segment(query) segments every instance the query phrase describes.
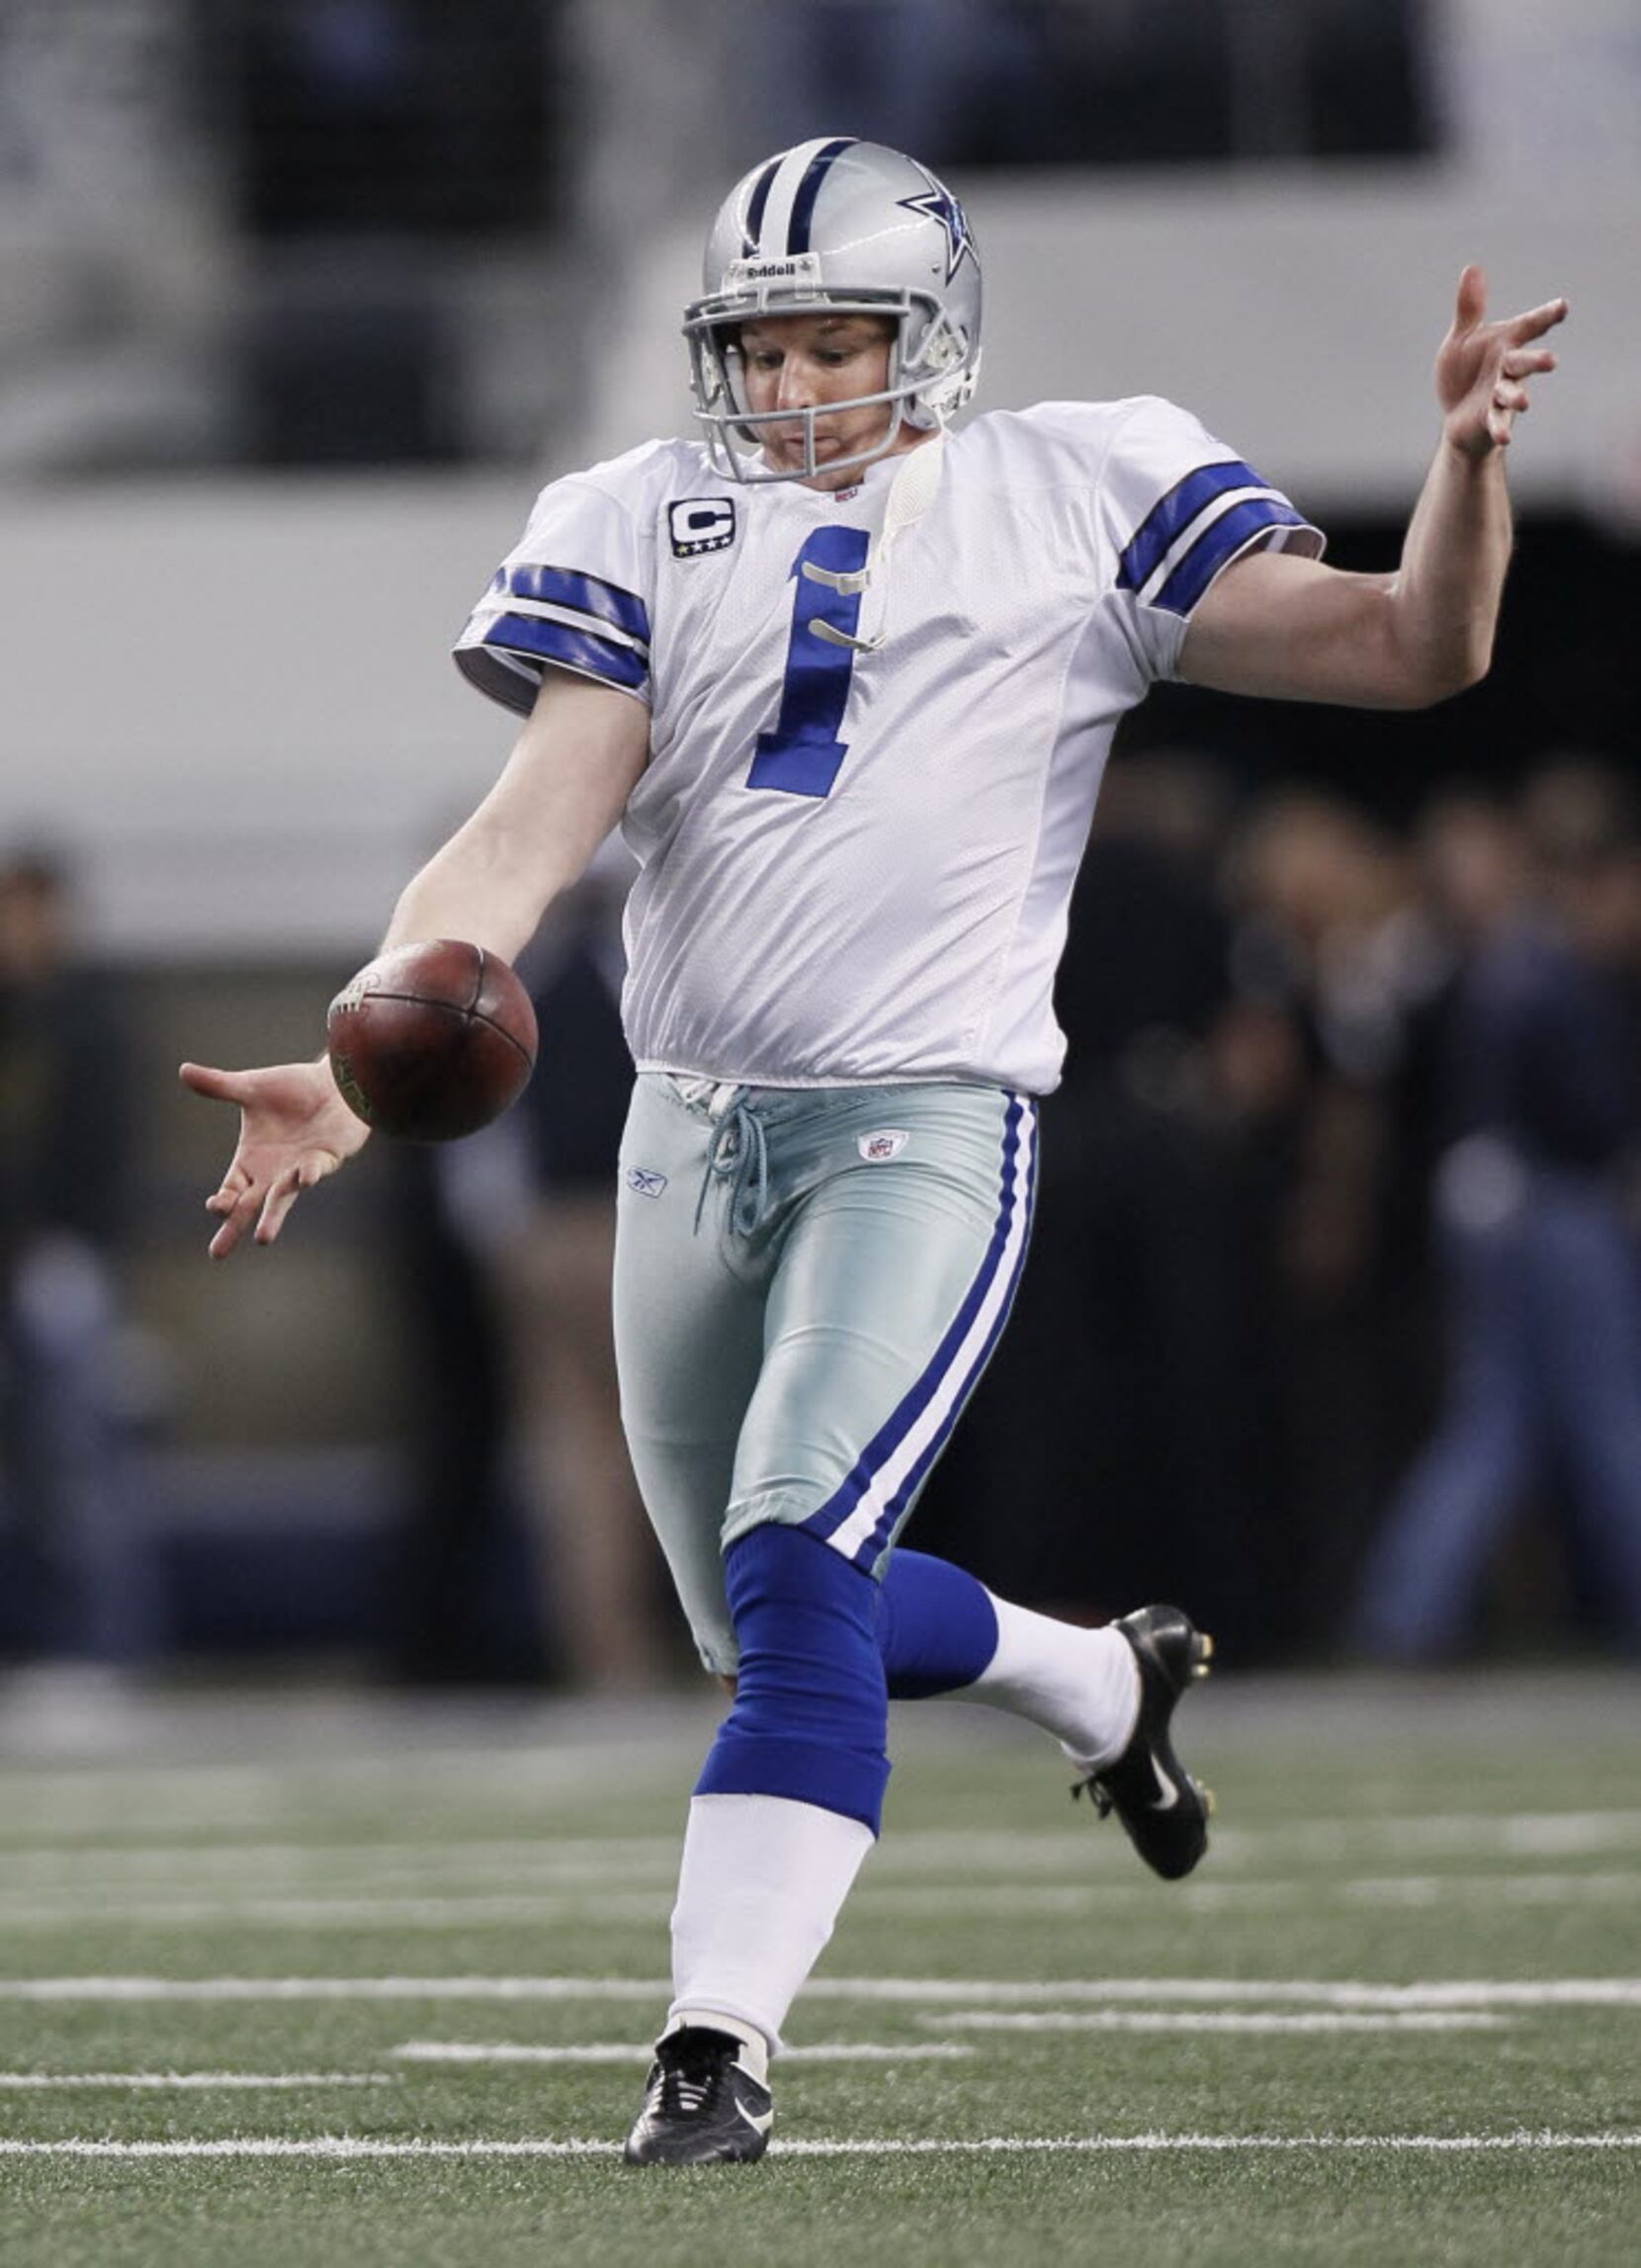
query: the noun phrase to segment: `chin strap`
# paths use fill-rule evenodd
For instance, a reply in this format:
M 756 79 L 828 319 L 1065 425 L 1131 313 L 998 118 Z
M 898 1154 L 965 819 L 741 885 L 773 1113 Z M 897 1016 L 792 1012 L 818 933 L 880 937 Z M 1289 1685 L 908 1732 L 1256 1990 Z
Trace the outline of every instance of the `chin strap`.
M 888 561 L 897 538 L 917 523 L 934 501 L 942 476 L 946 433 L 943 423 L 930 440 L 907 451 L 890 486 L 882 533 L 862 569 L 840 574 L 806 561 L 801 571 L 806 577 L 846 596 L 864 592 L 876 581 L 881 600 L 886 591 Z M 809 623 L 811 632 L 825 643 L 863 653 L 877 652 L 886 641 L 883 630 L 870 637 L 853 636 L 820 619 Z M 878 611 L 880 622 L 885 608 L 881 602 Z

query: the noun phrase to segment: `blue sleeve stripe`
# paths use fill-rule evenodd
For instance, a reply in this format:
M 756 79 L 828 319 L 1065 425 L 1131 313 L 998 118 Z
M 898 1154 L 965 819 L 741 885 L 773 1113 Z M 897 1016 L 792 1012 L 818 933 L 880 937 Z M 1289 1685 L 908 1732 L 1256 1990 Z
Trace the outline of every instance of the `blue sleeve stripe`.
M 1307 524 L 1297 510 L 1274 498 L 1252 498 L 1232 508 L 1213 521 L 1175 566 L 1150 604 L 1182 616 L 1188 616 L 1221 567 L 1260 530 L 1277 526 L 1302 527 Z
M 566 605 L 613 624 L 647 646 L 650 637 L 649 617 L 644 602 L 635 594 L 607 580 L 583 572 L 543 565 L 514 566 L 507 573 L 506 588 L 516 597 Z
M 1188 524 L 1214 497 L 1233 489 L 1268 487 L 1262 477 L 1243 461 L 1232 459 L 1200 467 L 1185 476 L 1156 503 L 1121 555 L 1117 579 L 1119 588 L 1140 590 Z
M 626 689 L 635 690 L 646 682 L 648 672 L 645 660 L 630 649 L 598 636 L 550 619 L 504 613 L 485 632 L 483 645 L 562 664 Z

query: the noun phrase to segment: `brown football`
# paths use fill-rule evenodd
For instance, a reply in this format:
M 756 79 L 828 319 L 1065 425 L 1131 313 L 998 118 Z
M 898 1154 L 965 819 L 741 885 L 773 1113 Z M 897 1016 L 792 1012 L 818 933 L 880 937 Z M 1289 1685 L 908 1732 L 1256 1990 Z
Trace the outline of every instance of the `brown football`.
M 350 1108 L 374 1130 L 397 1139 L 426 1142 L 455 1140 L 485 1126 L 516 1100 L 530 1077 L 537 1053 L 537 1022 L 529 996 L 509 964 L 471 942 L 442 940 L 406 945 L 384 954 L 359 971 L 330 1003 L 327 1019 L 328 1054 L 337 1086 Z

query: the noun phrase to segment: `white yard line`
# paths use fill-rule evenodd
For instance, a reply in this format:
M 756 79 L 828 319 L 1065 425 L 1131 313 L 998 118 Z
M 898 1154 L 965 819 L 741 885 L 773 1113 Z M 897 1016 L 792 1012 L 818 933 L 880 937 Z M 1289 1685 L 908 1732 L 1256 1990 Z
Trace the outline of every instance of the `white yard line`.
M 173 1897 L 120 1893 L 28 1900 L 0 1893 L 0 1929 L 53 1928 L 70 1922 L 122 1927 L 194 1927 L 202 1924 L 302 1930 L 540 1926 L 572 1922 L 627 1922 L 641 1927 L 665 1921 L 676 1895 L 670 1882 L 646 1890 L 445 1893 L 436 1895 L 260 1896 L 233 1895 Z M 1126 1907 L 1150 1902 L 1152 1894 L 1143 1883 L 1105 1888 L 1088 1885 L 904 1889 L 864 1886 L 855 1892 L 850 1910 L 885 1919 L 951 1916 L 1038 1917 L 1087 1914 L 1108 1903 Z M 1238 1885 L 1213 1897 L 1212 1903 L 1262 1906 L 1293 1897 L 1291 1885 Z M 1194 1904 L 1200 1895 L 1194 1888 L 1183 1893 Z
M 601 2043 L 561 2046 L 409 2042 L 389 2050 L 395 2059 L 425 2065 L 647 2063 L 654 2051 L 648 2044 Z M 783 2048 L 779 2062 L 888 2062 L 967 2059 L 977 2051 L 965 2044 L 941 2042 L 893 2044 L 863 2043 L 834 2043 Z
M 1254 1828 L 1230 1825 L 1214 1830 L 1213 1841 L 1218 1858 L 1235 1864 L 1250 1858 L 1311 1861 L 1323 1864 L 1387 1857 L 1501 1857 L 1565 1858 L 1641 1850 L 1641 1810 L 1568 1812 L 1394 1814 L 1350 1818 L 1279 1822 Z
M 1408 1813 L 1277 1821 L 1254 1827 L 1218 1823 L 1211 1833 L 1215 1859 L 1235 1865 L 1251 1858 L 1262 1865 L 1296 1858 L 1326 1862 L 1385 1855 L 1569 1857 L 1641 1850 L 1641 1808 L 1611 1810 Z M 979 1833 L 940 1829 L 888 1835 L 870 1863 L 879 1873 L 895 1864 L 898 1855 L 934 1870 L 997 1872 L 1017 1875 L 1056 1862 L 1069 1869 L 1100 1864 L 1107 1851 L 1116 1866 L 1126 1861 L 1122 1846 L 1096 1833 L 1091 1819 L 1077 1826 Z
M 1017 1882 L 992 1885 L 966 1883 L 909 1885 L 875 1883 L 866 1876 L 851 1894 L 850 1912 L 887 1919 L 991 1917 L 1022 1919 L 1089 1914 L 1108 1907 L 1128 1908 L 1155 1903 L 1155 1892 L 1145 1880 L 1049 1884 Z M 1227 1893 L 1238 1903 L 1270 1904 L 1290 1894 L 1290 1885 L 1236 1885 Z M 1196 1903 L 1198 1886 L 1192 1884 L 1182 1894 Z M 1224 1894 L 1226 1885 L 1213 1885 Z
M 823 1976 L 806 1985 L 806 1999 L 935 2006 L 1171 2003 L 1291 2004 L 1369 2009 L 1565 2007 L 1641 2007 L 1641 1977 L 1514 1980 L 1427 1980 L 1405 1984 L 1343 1980 L 1217 1978 L 991 1979 Z M 664 1979 L 553 1975 L 392 1975 L 369 1976 L 232 1976 L 184 1979 L 150 1975 L 90 1975 L 0 1979 L 0 2001 L 75 2003 L 350 2001 L 650 2002 L 670 1991 Z
M 1641 1871 L 1608 1870 L 1596 1873 L 1465 1874 L 1337 1879 L 1313 1876 L 1193 1880 L 1170 1892 L 1170 1902 L 1188 1910 L 1252 1911 L 1342 1903 L 1433 1905 L 1449 1902 L 1484 1904 L 1544 1904 L 1641 1901 Z M 1009 1919 L 1095 1912 L 1112 1907 L 1151 1907 L 1156 1887 L 1142 1880 L 1117 1883 L 887 1886 L 866 1880 L 852 1893 L 851 1911 L 888 1918 L 991 1916 Z
M 318 1746 L 225 1763 L 185 1759 L 73 1762 L 61 1767 L 22 1757 L 0 1755 L 11 1796 L 42 1803 L 105 1801 L 110 1795 L 130 1794 L 134 1810 L 145 1799 L 172 1788 L 221 1797 L 274 1786 L 309 1793 L 316 1786 L 332 1795 L 339 1785 L 374 1789 L 398 1782 L 422 1788 L 448 1782 L 460 1788 L 488 1784 L 512 1793 L 544 1784 L 608 1783 L 612 1763 L 626 1759 L 626 1744 L 544 1738 L 428 1749 L 413 1742 L 389 1750 L 326 1753 Z M 316 1739 L 329 1738 L 328 1727 L 309 1727 Z
M 370 2087 L 395 2084 L 394 2074 L 322 2072 L 266 2074 L 218 2071 L 44 2073 L 0 2071 L 0 2090 L 61 2089 L 197 2090 L 288 2090 L 314 2087 Z
M 1641 2131 L 1579 2133 L 1517 2131 L 1488 2134 L 1429 2135 L 1248 2134 L 1148 2133 L 1112 2136 L 993 2137 L 976 2139 L 817 2138 L 773 2141 L 771 2157 L 925 2156 L 1273 2151 L 1434 2152 L 1632 2151 L 1641 2148 Z M 616 2157 L 620 2144 L 605 2138 L 404 2140 L 327 2135 L 308 2137 L 233 2137 L 217 2139 L 118 2141 L 105 2139 L 0 2140 L 0 2156 L 99 2159 L 203 2158 L 238 2159 L 440 2159 Z
M 1261 2012 L 1092 2010 L 1022 2013 L 995 2011 L 944 2011 L 925 2020 L 942 2028 L 1002 2032 L 1065 2033 L 1075 2032 L 1200 2033 L 1287 2035 L 1386 2032 L 1437 2032 L 1506 2029 L 1511 2019 L 1487 2012 L 1403 2011 L 1379 2013 L 1333 2011 L 1290 2014 Z
M 1306 1979 L 1146 1978 L 985 1980 L 966 1990 L 960 1979 L 873 1978 L 869 1979 L 817 1978 L 806 1987 L 806 1995 L 950 2006 L 967 2002 L 1023 2005 L 1180 2002 L 1194 2005 L 1267 2003 L 1374 2010 L 1513 2007 L 1641 2007 L 1641 1978 L 1503 1980 L 1429 1980 L 1409 1984 Z
M 1340 1896 L 1351 1902 L 1428 1907 L 1453 1900 L 1465 1902 L 1559 1906 L 1571 1902 L 1633 1902 L 1641 1908 L 1641 1872 L 1601 1870 L 1585 1873 L 1560 1871 L 1552 1873 L 1402 1876 L 1352 1879 L 1337 1885 Z
M 302 1885 L 317 1875 L 327 1887 L 333 1877 L 358 1876 L 361 1889 L 399 1873 L 418 1883 L 430 1875 L 482 1882 L 495 1876 L 550 1886 L 565 1881 L 604 1881 L 653 1870 L 662 1876 L 676 1874 L 678 1845 L 676 1837 L 562 1839 L 545 1833 L 540 1839 L 515 1837 L 421 1843 L 361 1839 L 203 1844 L 191 1841 L 104 1845 L 36 1843 L 22 1849 L 0 1842 L 7 1878 L 28 1883 L 116 1879 L 198 1886 L 203 1877 L 251 1875 L 257 1883 L 277 1888 L 287 1876 Z
M 664 1921 L 674 1901 L 675 1891 L 658 1887 L 652 1891 L 526 1895 L 308 1898 L 58 1899 L 47 1904 L 0 1901 L 0 1928 L 37 1928 L 100 1922 L 111 1927 L 195 1927 L 203 1924 L 307 1930 L 385 1928 L 445 1930 L 453 1926 L 540 1926 L 570 1922 L 626 1922 L 642 1927 Z
M 255 1896 L 233 1891 L 179 1897 L 157 1894 L 153 1883 L 49 1898 L 0 1890 L 0 1929 L 46 1929 L 70 1922 L 121 1928 L 221 1926 L 324 1931 L 368 1928 L 526 1927 L 598 1920 L 646 1926 L 664 1919 L 675 1895 L 670 1884 L 649 1889 L 441 1892 L 414 1896 L 384 1894 Z M 1191 1882 L 1172 1893 L 1171 1902 L 1187 1910 L 1253 1910 L 1335 1903 L 1424 1907 L 1445 1904 L 1544 1905 L 1641 1902 L 1641 1871 L 1358 1877 L 1341 1881 L 1295 1879 Z M 1069 1916 L 1151 1904 L 1156 1892 L 1146 1884 L 899 1886 L 868 1883 L 855 1892 L 851 1909 L 868 1918 Z
M 169 1831 L 289 1828 L 304 1817 L 319 1831 L 330 1817 L 357 1834 L 361 1810 L 372 1804 L 389 1814 L 397 1794 L 423 1807 L 443 1805 L 469 1816 L 480 1804 L 511 1813 L 564 1796 L 606 1791 L 618 1746 L 556 1746 L 545 1739 L 539 1744 L 424 1754 L 314 1756 L 296 1762 L 288 1755 L 230 1765 L 161 1764 L 89 1765 L 58 1771 L 0 1754 L 0 1774 L 6 1796 L 5 1844 L 38 1842 L 50 1835 L 83 1839 L 105 1838 L 129 1827 L 148 1837 Z M 644 1783 L 665 1785 L 664 1759 Z M 655 1742 L 647 1741 L 647 1754 L 655 1762 Z
M 0 2001 L 73 2003 L 221 2002 L 236 2003 L 329 2001 L 656 2001 L 664 2005 L 671 1988 L 661 1979 L 481 1976 L 239 1976 L 188 1979 L 143 1975 L 0 1979 Z
M 1641 1810 L 1615 1810 L 1388 1817 L 1360 1823 L 1366 1836 L 1391 1848 L 1423 1853 L 1453 1852 L 1472 1856 L 1487 1851 L 1509 1856 L 1556 1857 L 1641 1849 Z
M 218 1808 L 237 1794 L 264 1788 L 262 1775 L 209 1772 L 197 1776 L 198 1816 L 170 1822 L 144 1800 L 132 1800 L 130 1825 L 146 1837 L 139 1845 L 80 1837 L 53 1842 L 48 1825 L 30 1831 L 26 1781 L 10 1779 L 0 1846 L 9 1870 L 145 1871 L 197 1881 L 200 1872 L 307 1873 L 336 1868 L 434 1870 L 457 1875 L 513 1869 L 545 1883 L 676 1865 L 677 1842 L 672 1836 L 565 1838 L 544 1827 L 540 1836 L 488 1836 L 465 1845 L 376 1840 L 340 1811 L 347 1789 L 326 1786 L 323 1798 L 283 1807 L 308 1813 L 312 1839 L 292 1835 L 240 1845 L 155 1842 L 168 1825 L 226 1830 L 236 1824 Z M 1219 1863 L 1297 1858 L 1324 1861 L 1386 1854 L 1554 1858 L 1641 1850 L 1641 1809 L 1607 1811 L 1408 1814 L 1277 1822 L 1255 1829 L 1223 1824 L 1213 1833 Z M 908 1873 L 997 1874 L 1012 1877 L 1127 1866 L 1125 1845 L 1084 1825 L 1009 1832 L 932 1829 L 891 1833 L 873 1856 L 868 1880 Z M 111 1789 L 131 1792 L 139 1776 L 95 1776 L 64 1783 L 63 1805 L 85 1813 L 87 1836 L 117 1837 L 122 1822 L 105 1801 Z M 517 1774 L 534 1766 L 511 1760 L 506 1789 L 518 1791 Z

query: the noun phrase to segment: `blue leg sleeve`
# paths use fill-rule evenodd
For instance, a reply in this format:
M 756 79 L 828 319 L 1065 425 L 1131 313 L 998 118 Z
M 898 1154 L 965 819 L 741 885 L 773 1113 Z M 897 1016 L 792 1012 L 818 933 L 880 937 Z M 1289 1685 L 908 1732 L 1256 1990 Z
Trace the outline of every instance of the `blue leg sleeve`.
M 885 1666 L 888 1693 L 891 1699 L 923 1699 L 973 1684 L 993 1660 L 998 1641 L 998 1623 L 991 1597 L 978 1579 L 952 1564 L 929 1555 L 902 1549 L 894 1553 L 879 1590 L 877 1635 Z
M 795 1527 L 766 1523 L 740 1536 L 725 1557 L 726 1587 L 740 1655 L 736 1699 L 709 1753 L 696 1793 L 755 1793 L 790 1798 L 860 1820 L 877 1835 L 888 1775 L 886 1673 L 876 1631 L 877 1583 L 823 1541 Z

